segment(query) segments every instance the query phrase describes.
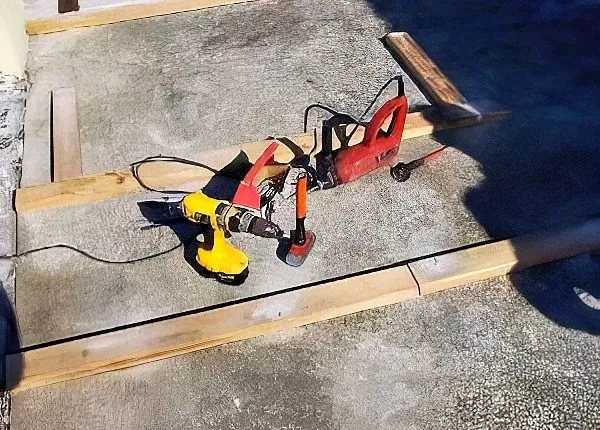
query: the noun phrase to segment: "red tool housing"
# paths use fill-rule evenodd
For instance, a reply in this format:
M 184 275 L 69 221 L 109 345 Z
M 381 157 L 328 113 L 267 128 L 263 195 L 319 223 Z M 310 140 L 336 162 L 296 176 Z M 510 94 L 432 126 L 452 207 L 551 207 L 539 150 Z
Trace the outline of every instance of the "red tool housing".
M 256 178 L 261 169 L 274 161 L 274 155 L 279 145 L 274 140 L 263 152 L 246 174 L 245 176 L 238 186 L 237 190 L 232 200 L 231 199 L 232 204 L 257 210 L 261 210 L 260 201 L 260 195 L 257 188 Z
M 391 99 L 378 109 L 367 126 L 361 143 L 343 150 L 338 153 L 335 159 L 335 165 L 336 173 L 339 183 L 346 183 L 354 180 L 380 167 L 393 164 L 398 151 L 401 140 L 408 108 L 408 103 L 405 94 Z M 380 129 L 391 115 L 392 119 L 387 131 Z

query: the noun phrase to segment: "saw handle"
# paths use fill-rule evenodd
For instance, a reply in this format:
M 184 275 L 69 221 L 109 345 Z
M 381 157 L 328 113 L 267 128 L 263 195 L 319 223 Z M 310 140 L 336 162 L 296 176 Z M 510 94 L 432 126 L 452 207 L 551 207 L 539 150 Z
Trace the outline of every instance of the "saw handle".
M 376 112 L 366 127 L 361 145 L 369 146 L 373 145 L 377 140 L 381 141 L 399 143 L 401 140 L 405 121 L 408 110 L 408 102 L 405 95 L 401 95 L 389 100 L 382 106 Z M 386 120 L 391 114 L 392 118 L 388 131 L 380 130 Z

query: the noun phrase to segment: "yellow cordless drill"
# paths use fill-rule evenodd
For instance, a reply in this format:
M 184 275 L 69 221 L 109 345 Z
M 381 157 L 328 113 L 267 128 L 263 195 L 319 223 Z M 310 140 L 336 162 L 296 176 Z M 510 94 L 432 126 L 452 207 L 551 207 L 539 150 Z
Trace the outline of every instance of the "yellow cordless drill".
M 279 238 L 283 237 L 283 232 L 276 224 L 256 215 L 247 209 L 234 206 L 229 202 L 212 198 L 201 192 L 195 192 L 180 198 L 166 197 L 162 199 L 152 201 L 140 202 L 140 207 L 152 204 L 154 212 L 158 207 L 161 212 L 160 221 L 173 220 L 183 217 L 195 223 L 202 223 L 209 227 L 203 241 L 198 248 L 195 258 L 199 266 L 218 280 L 225 283 L 239 284 L 248 276 L 248 257 L 245 253 L 234 246 L 227 239 L 230 232 L 244 232 L 267 238 Z

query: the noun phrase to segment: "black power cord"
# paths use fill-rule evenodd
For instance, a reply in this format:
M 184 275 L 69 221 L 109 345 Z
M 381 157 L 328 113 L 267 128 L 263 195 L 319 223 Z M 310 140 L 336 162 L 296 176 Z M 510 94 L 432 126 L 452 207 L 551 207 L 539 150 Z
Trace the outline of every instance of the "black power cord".
M 107 264 L 131 264 L 155 258 L 172 252 L 182 247 L 182 242 L 172 247 L 163 251 L 153 254 L 128 260 L 111 260 L 100 258 L 73 246 L 65 244 L 56 244 L 28 250 L 20 253 L 8 255 L 1 255 L 0 260 L 6 260 L 16 258 L 20 258 L 28 255 L 47 250 L 61 248 L 70 250 L 80 254 L 94 261 L 95 261 Z
M 396 75 L 386 81 L 386 82 L 379 90 L 368 106 L 358 119 L 349 114 L 338 111 L 326 105 L 319 103 L 315 103 L 308 106 L 304 111 L 303 126 L 304 133 L 308 132 L 307 131 L 308 115 L 311 110 L 317 108 L 324 110 L 335 116 L 342 116 L 348 118 L 348 123 L 356 124 L 353 131 L 351 132 L 350 137 L 352 136 L 365 117 L 373 107 L 383 92 L 392 82 L 396 81 L 401 82 L 402 80 L 402 75 Z
M 383 92 L 392 82 L 397 81 L 399 86 L 399 91 L 401 89 L 400 84 L 402 82 L 402 75 L 395 75 L 386 82 L 380 89 L 371 102 L 362 114 L 353 129 L 348 136 L 348 142 L 350 140 L 357 130 L 359 126 L 361 121 L 363 121 L 365 117 L 373 107 Z
M 182 247 L 182 242 L 172 247 L 163 251 L 141 257 L 128 260 L 110 260 L 101 258 L 93 255 L 88 252 L 67 244 L 58 244 L 46 246 L 25 251 L 21 253 L 6 255 L 0 255 L 0 260 L 4 260 L 23 257 L 27 255 L 47 250 L 60 248 L 61 249 L 67 249 L 80 254 L 94 261 L 109 264 L 131 264 L 159 257 L 172 252 Z M 147 157 L 129 165 L 133 176 L 141 187 L 148 191 L 166 194 L 188 194 L 190 191 L 176 190 L 161 190 L 153 188 L 148 185 L 141 179 L 139 169 L 145 164 L 160 162 L 168 162 L 194 166 L 203 168 L 217 174 L 218 170 L 200 162 L 180 157 L 159 155 Z
M 0 255 L 0 260 L 17 259 L 32 254 L 53 249 L 67 249 L 77 253 L 95 261 L 107 264 L 119 265 L 124 264 L 131 264 L 159 257 L 170 253 L 182 247 L 182 242 L 176 245 L 163 251 L 137 258 L 126 260 L 110 260 L 95 256 L 83 250 L 71 245 L 63 244 L 56 244 L 32 249 L 16 254 Z M 178 157 L 157 155 L 149 157 L 135 162 L 130 165 L 131 171 L 133 176 L 141 187 L 149 191 L 170 194 L 179 194 L 188 193 L 187 191 L 165 190 L 157 190 L 147 185 L 139 176 L 139 168 L 144 164 L 156 162 L 171 162 L 195 166 L 207 169 L 214 173 L 219 173 L 214 169 L 202 163 L 187 159 Z
M 217 170 L 203 163 L 196 161 L 180 157 L 158 155 L 147 157 L 130 164 L 130 168 L 133 176 L 141 187 L 148 191 L 166 194 L 188 194 L 190 191 L 176 190 L 161 190 L 152 188 L 141 179 L 139 169 L 145 164 L 160 162 L 167 162 L 195 166 L 211 171 L 215 175 L 219 173 Z
M 159 257 L 172 252 L 182 247 L 182 242 L 170 248 L 153 254 L 128 260 L 110 260 L 101 258 L 93 255 L 83 250 L 73 246 L 65 244 L 56 244 L 32 249 L 16 254 L 0 255 L 0 260 L 17 259 L 32 254 L 52 249 L 67 249 L 80 254 L 94 261 L 109 264 L 131 264 Z M 187 194 L 187 191 L 171 190 L 161 190 L 155 189 L 147 185 L 139 176 L 139 169 L 142 165 L 155 162 L 169 162 L 195 166 L 209 170 L 215 174 L 219 171 L 202 163 L 179 157 L 157 155 L 159 156 L 151 156 L 135 162 L 130 165 L 131 171 L 133 176 L 141 187 L 149 191 L 167 194 Z
M 83 250 L 73 246 L 65 244 L 56 244 L 32 249 L 16 254 L 0 255 L 0 260 L 17 259 L 32 254 L 52 249 L 67 249 L 80 254 L 91 260 L 107 264 L 119 265 L 124 264 L 131 264 L 159 257 L 170 253 L 182 247 L 182 243 L 179 244 L 160 252 L 128 260 L 109 260 L 95 256 Z M 139 176 L 139 169 L 142 165 L 155 162 L 169 162 L 195 166 L 209 170 L 214 173 L 219 173 L 216 169 L 199 162 L 179 157 L 157 155 L 159 156 L 151 156 L 135 162 L 130 165 L 131 171 L 133 176 L 141 187 L 149 191 L 167 194 L 187 194 L 187 191 L 171 190 L 161 190 L 155 189 L 147 185 Z
M 358 123 L 358 120 L 349 114 L 344 113 L 336 110 L 326 105 L 319 103 L 315 103 L 310 105 L 306 108 L 304 112 L 303 123 L 303 130 L 305 134 L 307 131 L 308 116 L 311 110 L 318 108 L 327 112 L 335 116 L 340 116 L 347 117 L 351 123 Z

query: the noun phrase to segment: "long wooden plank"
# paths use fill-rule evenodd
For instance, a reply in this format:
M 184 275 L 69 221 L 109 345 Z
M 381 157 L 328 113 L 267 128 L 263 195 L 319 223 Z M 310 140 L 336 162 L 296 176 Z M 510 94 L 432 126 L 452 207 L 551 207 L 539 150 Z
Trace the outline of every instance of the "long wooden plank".
M 128 170 L 122 170 L 84 176 L 66 181 L 22 188 L 17 190 L 15 204 L 18 213 L 22 213 L 91 203 L 127 194 L 144 192 Z M 462 117 L 455 120 L 445 120 L 434 109 L 423 112 L 411 113 L 407 117 L 403 138 L 408 139 L 428 135 L 438 131 L 452 128 L 473 126 L 503 119 L 508 115 L 508 111 L 495 111 L 485 112 L 480 116 Z M 212 172 L 195 167 L 189 167 L 178 165 L 153 163 L 145 166 L 140 172 L 146 182 L 154 188 L 172 188 L 187 184 L 199 188 L 205 185 L 214 176 Z M 225 166 L 239 153 L 239 147 L 225 150 L 205 152 L 192 157 L 218 170 Z M 255 161 L 269 143 L 265 141 L 244 144 L 241 149 L 246 152 L 250 161 Z M 315 141 L 313 134 L 308 133 L 289 137 L 307 154 L 312 149 Z M 286 163 L 292 159 L 293 153 L 282 145 L 275 154 L 275 162 Z M 358 129 L 350 144 L 356 144 L 362 139 L 363 129 Z M 334 148 L 340 145 L 337 139 L 334 143 Z
M 594 250 L 600 249 L 600 219 L 594 219 L 581 225 L 558 232 L 550 232 L 525 236 L 484 245 L 439 256 L 419 260 L 409 265 L 419 285 L 421 294 L 428 294 L 455 287 L 469 283 L 507 274 L 540 264 L 570 257 Z
M 74 88 L 60 88 L 52 91 L 51 102 L 52 130 L 51 151 L 53 159 L 53 164 L 52 181 L 57 182 L 80 177 L 82 174 L 82 157 L 81 153 L 79 129 L 76 104 L 76 93 Z
M 329 319 L 418 297 L 418 288 L 406 265 L 392 268 L 325 283 L 194 314 L 161 321 L 30 351 L 8 357 L 9 376 L 20 375 L 20 382 L 12 391 L 18 391 L 132 366 L 282 330 Z
M 408 33 L 402 32 L 392 32 L 385 36 L 384 41 L 394 54 L 403 70 L 407 73 L 424 94 L 428 100 L 439 107 L 444 107 L 448 105 L 464 106 L 468 103 L 465 98 L 426 53 Z
M 144 192 L 129 170 L 119 170 L 98 174 L 81 176 L 71 180 L 17 189 L 15 204 L 20 213 L 96 202 L 131 193 L 139 193 Z M 164 163 L 153 163 L 143 166 L 140 170 L 140 174 L 148 185 L 154 188 L 171 188 L 187 184 L 199 188 L 207 184 L 214 175 L 210 170 L 206 170 L 199 167 Z M 219 170 L 235 159 L 241 149 L 247 154 L 250 162 L 254 162 L 270 142 L 261 141 L 244 145 L 240 148 L 229 148 L 222 150 L 207 151 L 191 158 L 201 161 L 215 170 Z M 313 135 L 305 134 L 291 137 L 304 151 L 309 151 L 313 144 Z M 275 161 L 281 163 L 288 163 L 293 157 L 293 153 L 286 147 L 280 146 L 275 154 Z
M 123 3 L 79 10 L 80 11 L 54 15 L 47 17 L 34 18 L 26 21 L 26 32 L 30 35 L 42 34 L 63 31 L 75 28 L 95 26 L 176 13 L 197 10 L 225 5 L 250 2 L 256 0 L 157 0 L 130 4 Z
M 537 265 L 600 249 L 600 217 L 566 230 L 534 234 L 448 253 L 391 268 L 385 268 L 291 291 L 283 292 L 207 311 L 144 324 L 134 327 L 32 350 L 8 357 L 8 378 L 14 383 L 12 391 L 19 391 L 137 365 L 215 346 L 395 303 L 449 288 L 513 272 Z

